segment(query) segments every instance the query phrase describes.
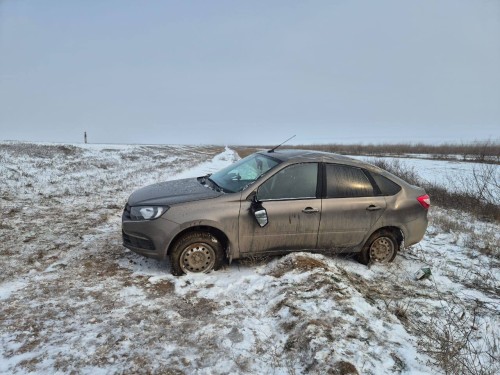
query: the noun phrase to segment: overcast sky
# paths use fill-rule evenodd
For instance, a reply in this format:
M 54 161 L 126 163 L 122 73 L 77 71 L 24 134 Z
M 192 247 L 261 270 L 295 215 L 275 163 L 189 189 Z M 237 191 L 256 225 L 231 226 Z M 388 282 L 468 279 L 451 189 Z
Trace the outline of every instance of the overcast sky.
M 297 133 L 294 143 L 357 142 L 418 142 L 470 141 L 489 138 L 500 139 L 500 0 L 380 0 L 274 1 L 162 1 L 0 0 L 0 140 L 82 142 L 85 129 L 91 143 L 172 143 L 275 144 Z

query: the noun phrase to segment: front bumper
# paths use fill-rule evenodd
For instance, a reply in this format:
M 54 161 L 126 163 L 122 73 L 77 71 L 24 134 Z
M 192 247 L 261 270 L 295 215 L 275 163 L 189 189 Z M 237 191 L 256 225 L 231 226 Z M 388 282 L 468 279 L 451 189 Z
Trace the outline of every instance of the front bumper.
M 122 229 L 123 246 L 135 252 L 145 256 L 153 258 L 160 259 L 158 252 L 156 251 L 154 243 L 149 239 L 135 235 L 128 234 Z
M 166 257 L 168 248 L 171 242 L 179 230 L 179 224 L 170 221 L 161 217 L 155 220 L 133 221 L 125 210 L 122 216 L 122 232 L 123 246 L 139 254 L 160 260 Z

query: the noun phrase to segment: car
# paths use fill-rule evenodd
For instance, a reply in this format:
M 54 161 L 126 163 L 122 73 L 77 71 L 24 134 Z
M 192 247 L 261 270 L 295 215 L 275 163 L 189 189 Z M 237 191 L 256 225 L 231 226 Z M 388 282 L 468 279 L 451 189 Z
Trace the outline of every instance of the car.
M 355 253 L 362 264 L 392 262 L 401 248 L 420 242 L 424 235 L 428 224 L 427 216 L 430 200 L 424 189 L 410 184 L 390 173 L 373 165 L 338 154 L 308 150 L 287 149 L 279 150 L 273 149 L 252 154 L 213 174 L 199 177 L 163 182 L 141 188 L 130 195 L 122 216 L 123 245 L 134 252 L 160 260 L 169 257 L 172 274 L 206 273 L 219 268 L 226 262 L 241 258 L 301 251 L 340 253 Z

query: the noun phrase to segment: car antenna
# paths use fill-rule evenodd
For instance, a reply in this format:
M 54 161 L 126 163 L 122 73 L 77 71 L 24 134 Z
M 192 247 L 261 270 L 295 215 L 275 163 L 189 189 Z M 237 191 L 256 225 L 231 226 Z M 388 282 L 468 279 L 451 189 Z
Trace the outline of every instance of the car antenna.
M 274 153 L 275 150 L 279 147 L 295 137 L 297 135 L 293 135 L 293 136 L 289 138 L 280 144 L 276 146 L 267 152 L 270 153 Z

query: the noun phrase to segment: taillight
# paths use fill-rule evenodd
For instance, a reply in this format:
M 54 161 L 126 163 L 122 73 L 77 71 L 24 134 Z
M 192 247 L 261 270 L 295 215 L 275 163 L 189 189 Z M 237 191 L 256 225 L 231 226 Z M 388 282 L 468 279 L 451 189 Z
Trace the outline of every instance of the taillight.
M 417 199 L 424 209 L 428 209 L 430 206 L 430 199 L 429 195 L 425 194 L 427 195 L 419 196 Z

